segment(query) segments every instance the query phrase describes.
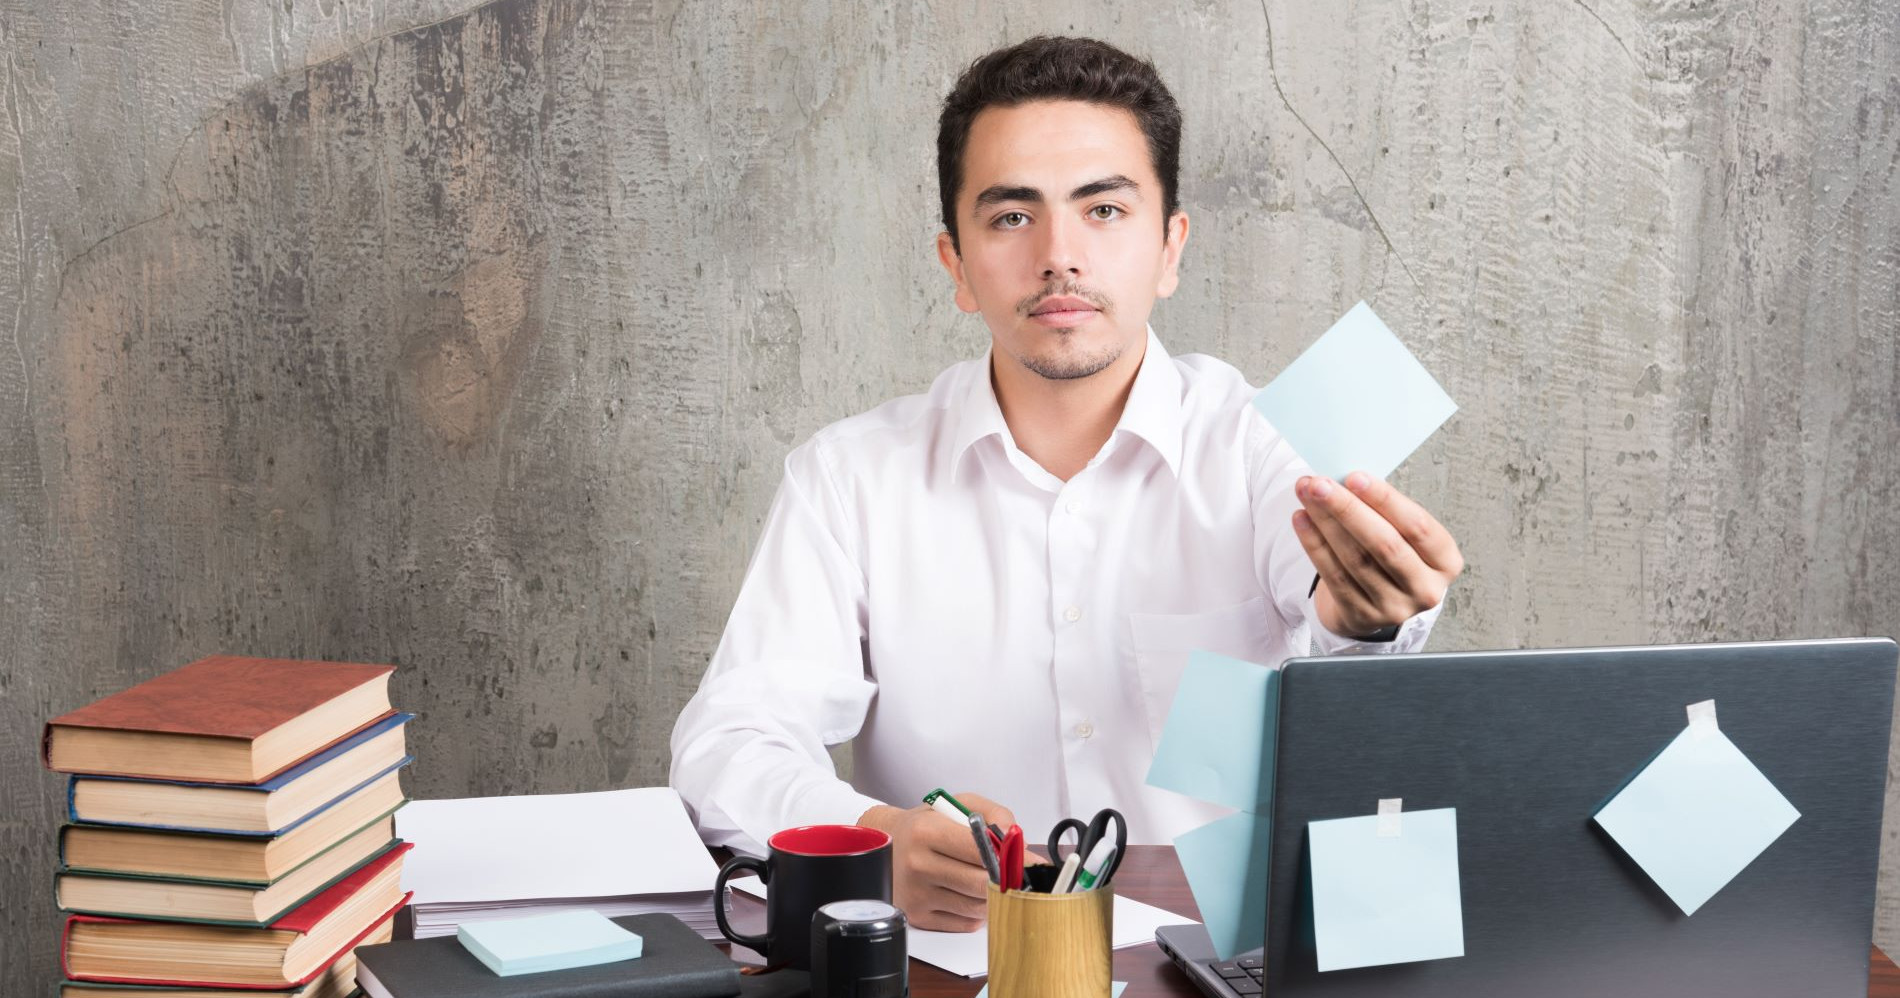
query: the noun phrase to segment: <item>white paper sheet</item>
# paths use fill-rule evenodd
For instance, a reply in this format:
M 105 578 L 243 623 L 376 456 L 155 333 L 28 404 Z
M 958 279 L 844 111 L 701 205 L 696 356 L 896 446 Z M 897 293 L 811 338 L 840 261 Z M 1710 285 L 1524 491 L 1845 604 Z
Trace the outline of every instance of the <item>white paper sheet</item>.
M 413 801 L 396 813 L 397 835 L 417 844 L 403 862 L 403 888 L 415 892 L 414 903 L 489 902 L 530 899 L 618 897 L 712 891 L 718 869 L 695 831 L 676 792 L 666 786 L 579 794 Z
M 979 977 L 987 974 L 987 926 L 971 932 L 959 933 L 924 930 L 911 927 L 907 930 L 908 950 L 911 957 L 965 977 Z M 1164 926 L 1197 924 L 1193 920 L 1117 894 L 1114 899 L 1112 949 L 1122 949 L 1154 941 L 1155 930 Z M 762 899 L 770 892 L 755 876 L 728 881 L 732 889 Z

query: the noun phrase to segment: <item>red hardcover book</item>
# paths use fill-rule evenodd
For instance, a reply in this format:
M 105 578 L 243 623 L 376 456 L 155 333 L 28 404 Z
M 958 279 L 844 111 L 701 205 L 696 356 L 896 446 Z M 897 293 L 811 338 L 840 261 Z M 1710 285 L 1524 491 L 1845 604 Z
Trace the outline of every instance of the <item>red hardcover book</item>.
M 157 922 L 83 915 L 69 915 L 62 940 L 61 960 L 67 979 L 92 982 L 269 990 L 301 986 L 316 977 L 340 955 L 351 950 L 410 899 L 400 887 L 400 859 L 413 845 L 405 842 L 262 929 L 181 922 Z
M 44 762 L 55 771 L 205 782 L 259 783 L 390 712 L 387 685 L 394 666 L 223 656 L 205 658 L 61 716 L 46 724 L 43 740 Z

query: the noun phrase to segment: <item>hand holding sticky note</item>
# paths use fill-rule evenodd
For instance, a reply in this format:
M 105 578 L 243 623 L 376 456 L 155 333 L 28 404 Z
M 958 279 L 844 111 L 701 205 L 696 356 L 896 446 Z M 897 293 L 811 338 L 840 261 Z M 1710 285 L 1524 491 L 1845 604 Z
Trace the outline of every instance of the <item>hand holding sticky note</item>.
M 1317 474 L 1339 481 L 1356 469 L 1384 479 L 1457 410 L 1456 404 L 1367 304 L 1360 302 L 1256 395 L 1252 403 Z

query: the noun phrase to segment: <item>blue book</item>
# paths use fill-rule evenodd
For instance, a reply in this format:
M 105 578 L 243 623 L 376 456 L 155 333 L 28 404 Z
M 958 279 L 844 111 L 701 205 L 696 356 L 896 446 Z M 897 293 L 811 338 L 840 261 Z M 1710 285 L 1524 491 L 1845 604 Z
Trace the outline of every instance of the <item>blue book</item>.
M 643 939 L 592 910 L 577 910 L 525 917 L 462 923 L 457 932 L 462 945 L 496 975 L 509 976 L 593 966 L 638 958 L 642 955 Z
M 67 786 L 69 818 L 76 823 L 270 837 L 286 833 L 326 810 L 372 788 L 391 799 L 388 806 L 400 801 L 401 793 L 393 774 L 414 759 L 406 751 L 403 728 L 416 715 L 395 712 L 262 783 L 230 784 L 88 775 L 74 775 Z

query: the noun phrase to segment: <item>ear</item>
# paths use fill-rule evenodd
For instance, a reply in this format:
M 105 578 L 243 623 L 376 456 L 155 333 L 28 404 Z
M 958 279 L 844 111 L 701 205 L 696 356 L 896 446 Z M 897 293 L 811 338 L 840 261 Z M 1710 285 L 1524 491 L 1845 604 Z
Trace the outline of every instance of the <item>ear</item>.
M 978 311 L 977 301 L 965 278 L 963 263 L 952 238 L 946 230 L 937 235 L 937 249 L 940 262 L 955 284 L 955 302 L 959 309 L 966 313 L 974 313 Z
M 1178 288 L 1178 266 L 1189 232 L 1189 219 L 1185 212 L 1177 210 L 1170 218 L 1166 230 L 1161 272 L 1156 291 L 1157 298 L 1168 298 Z

